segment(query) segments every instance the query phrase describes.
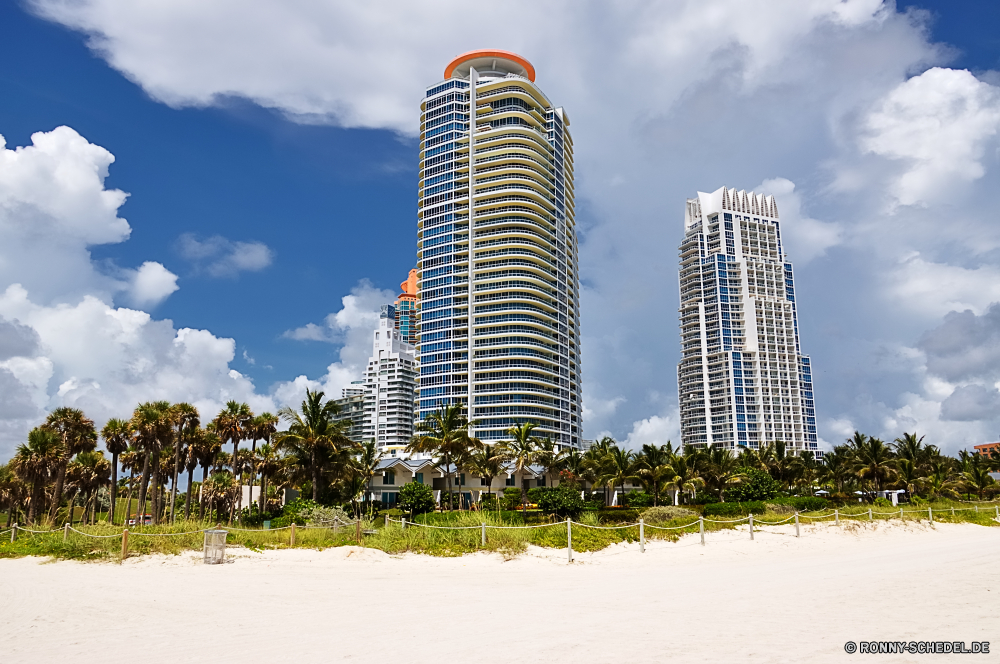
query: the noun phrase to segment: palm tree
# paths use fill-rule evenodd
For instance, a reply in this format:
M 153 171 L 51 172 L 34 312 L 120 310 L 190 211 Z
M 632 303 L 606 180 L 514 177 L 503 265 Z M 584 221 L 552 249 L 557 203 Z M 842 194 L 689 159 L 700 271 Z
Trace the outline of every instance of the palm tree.
M 111 467 L 112 474 L 111 485 L 111 496 L 109 520 L 114 525 L 117 496 L 117 490 L 118 458 L 121 453 L 126 452 L 132 441 L 133 432 L 127 420 L 111 418 L 107 422 L 101 431 L 101 436 L 105 442 L 105 447 L 112 456 Z
M 187 473 L 187 486 L 185 504 L 185 519 L 189 521 L 193 487 L 193 474 L 199 463 L 199 458 L 196 446 L 203 438 L 205 434 L 204 429 L 198 427 L 191 435 L 185 458 L 185 469 Z
M 238 450 L 240 441 L 248 437 L 249 429 L 254 416 L 248 405 L 231 399 L 213 421 L 215 425 L 215 432 L 223 442 L 230 441 L 233 445 L 232 461 L 239 461 Z M 228 522 L 231 524 L 233 520 L 233 514 L 231 509 Z M 241 508 L 242 491 L 240 490 L 238 500 Z M 237 501 L 232 501 L 232 510 L 236 509 Z M 238 471 L 233 468 L 234 480 Z M 242 474 L 240 474 L 240 484 L 242 484 Z
M 515 476 L 519 473 L 523 474 L 525 470 L 535 463 L 537 450 L 541 440 L 531 434 L 536 425 L 529 422 L 514 426 L 507 431 L 512 440 L 501 443 L 500 453 L 506 461 L 513 464 L 513 470 L 510 474 Z M 523 485 L 521 491 L 523 515 L 526 519 L 526 492 Z
M 850 449 L 845 446 L 836 446 L 833 451 L 824 455 L 819 473 L 822 482 L 833 489 L 834 494 L 842 497 L 844 493 L 844 485 L 852 475 L 852 455 Z
M 471 450 L 482 449 L 484 443 L 469 435 L 469 428 L 475 424 L 469 421 L 464 414 L 465 404 L 457 403 L 446 405 L 419 422 L 416 427 L 416 434 L 406 448 L 406 452 L 430 454 L 438 457 L 437 464 L 443 469 L 448 487 L 449 508 L 453 508 L 452 495 L 452 464 L 458 465 Z
M 693 494 L 705 483 L 694 464 L 689 462 L 688 455 L 674 453 L 668 465 L 669 470 L 667 474 L 666 485 L 674 490 L 674 505 L 678 505 L 680 493 L 686 491 Z
M 665 483 L 672 479 L 670 463 L 673 455 L 672 447 L 669 441 L 664 446 L 645 444 L 637 458 L 638 477 L 645 490 L 653 496 L 654 506 L 658 506 L 659 497 Z
M 7 513 L 7 520 L 5 528 L 10 528 L 15 519 L 24 497 L 27 492 L 25 490 L 25 484 L 15 472 L 10 462 L 4 466 L 0 466 L 0 505 L 6 509 Z
M 968 464 L 968 468 L 960 473 L 960 477 L 968 489 L 976 492 L 979 499 L 982 500 L 987 489 L 996 484 L 995 480 L 989 473 L 989 464 L 982 459 L 981 455 L 975 454 Z
M 874 494 L 881 490 L 885 483 L 892 480 L 896 475 L 896 463 L 892 456 L 891 449 L 880 439 L 873 437 L 868 437 L 856 432 L 856 442 L 854 450 L 856 473 L 861 480 L 867 480 L 874 489 Z
M 277 430 L 277 426 L 280 421 L 278 417 L 268 412 L 265 412 L 254 418 L 249 428 L 252 445 L 250 459 L 250 472 L 251 476 L 250 483 L 251 488 L 250 493 L 250 500 L 253 501 L 252 492 L 252 488 L 254 485 L 257 471 L 255 466 L 256 460 L 256 449 L 258 440 L 263 440 L 265 444 L 270 443 L 272 437 Z
M 11 470 L 27 484 L 31 486 L 27 520 L 32 524 L 42 512 L 42 503 L 44 495 L 44 486 L 51 477 L 60 463 L 62 455 L 62 445 L 58 435 L 54 432 L 43 428 L 36 428 L 29 432 L 27 443 L 18 446 L 14 456 L 10 463 Z
M 914 467 L 919 467 L 924 461 L 926 448 L 923 444 L 924 436 L 917 436 L 917 432 L 911 433 L 905 433 L 893 440 L 893 445 L 894 451 L 899 459 L 907 460 L 911 462 Z
M 108 483 L 111 472 L 111 464 L 99 450 L 79 453 L 73 463 L 79 471 L 78 480 L 80 487 L 85 494 L 84 506 L 81 522 L 85 524 L 96 522 L 96 507 L 98 492 L 101 486 Z
M 50 518 L 54 519 L 61 504 L 66 468 L 71 458 L 80 452 L 95 450 L 97 437 L 93 420 L 86 418 L 82 410 L 66 407 L 60 407 L 51 412 L 42 426 L 56 434 L 61 440 L 62 453 L 55 468 L 55 486 Z
M 636 456 L 634 452 L 616 446 L 612 446 L 605 458 L 603 478 L 614 491 L 614 486 L 620 485 L 622 494 L 622 504 L 624 504 L 625 493 L 624 488 L 625 483 L 637 479 L 636 470 L 637 472 Z
M 324 453 L 339 454 L 346 450 L 356 449 L 356 444 L 347 437 L 346 430 L 351 424 L 349 420 L 335 421 L 335 417 L 338 413 L 338 406 L 332 401 L 323 402 L 324 392 L 312 392 L 307 389 L 306 397 L 301 406 L 301 413 L 288 407 L 282 408 L 278 415 L 289 423 L 289 430 L 276 434 L 275 439 L 278 449 L 286 449 L 299 454 L 301 459 L 308 464 L 308 470 L 312 481 L 312 499 L 318 502 Z
M 916 494 L 916 490 L 920 483 L 922 475 L 920 468 L 912 458 L 899 458 L 897 461 L 897 472 L 896 476 L 898 485 L 905 489 L 910 500 Z
M 728 487 L 741 482 L 743 477 L 738 460 L 731 450 L 723 447 L 711 445 L 705 452 L 705 468 L 702 473 L 707 486 L 717 492 L 720 502 L 724 502 L 724 491 Z
M 472 452 L 465 461 L 466 467 L 473 473 L 479 476 L 486 481 L 489 496 L 492 497 L 492 481 L 503 472 L 504 458 L 498 445 L 485 445 L 483 449 Z
M 369 496 L 372 490 L 371 483 L 384 456 L 384 451 L 379 449 L 374 440 L 369 440 L 360 444 L 356 457 L 353 460 L 351 465 L 353 473 L 361 486 L 367 487 Z M 369 507 L 371 507 L 371 502 L 369 499 Z
M 200 427 L 200 416 L 198 410 L 189 403 L 177 403 L 171 409 L 173 422 L 176 427 L 173 461 L 174 465 L 172 480 L 170 502 L 170 521 L 172 525 L 175 521 L 175 515 L 176 495 L 179 471 L 182 464 L 182 460 L 186 454 L 185 441 L 190 437 L 191 433 Z
M 954 497 L 958 495 L 955 490 L 956 484 L 953 477 L 950 459 L 943 459 L 934 461 L 929 464 L 929 474 L 920 481 L 928 493 L 928 498 L 932 499 L 939 496 L 945 496 Z
M 147 484 L 151 479 L 153 497 L 152 512 L 153 524 L 158 523 L 160 509 L 159 500 L 160 493 L 159 489 L 160 473 L 161 451 L 173 438 L 173 423 L 171 407 L 168 401 L 141 403 L 134 411 L 130 424 L 136 435 L 136 443 L 144 451 L 145 455 L 139 489 L 139 500 L 138 523 L 144 523 L 147 494 Z
M 277 448 L 269 443 L 264 443 L 257 449 L 256 466 L 261 476 L 260 509 L 261 515 L 267 511 L 267 504 L 266 500 L 268 485 L 268 480 L 273 477 L 282 467 L 282 459 Z
M 218 456 L 222 453 L 222 442 L 214 431 L 214 425 L 210 425 L 204 431 L 203 435 L 196 439 L 195 446 L 196 446 L 195 453 L 202 468 L 202 498 L 199 499 L 199 519 L 204 520 L 205 505 L 207 501 L 204 497 L 204 488 L 208 478 L 209 471 L 214 465 Z

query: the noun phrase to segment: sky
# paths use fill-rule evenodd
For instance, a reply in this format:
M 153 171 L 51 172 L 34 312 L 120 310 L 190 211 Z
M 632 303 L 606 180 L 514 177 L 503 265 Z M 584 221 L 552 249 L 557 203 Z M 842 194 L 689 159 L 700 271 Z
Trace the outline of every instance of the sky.
M 1000 226 L 994 201 L 1000 180 L 1000 5 L 988 2 L 883 3 L 876 0 L 670 0 L 661 2 L 511 1 L 486 21 L 457 2 L 238 2 L 234 0 L 23 0 L 0 4 L 0 385 L 0 459 L 5 459 L 52 407 L 78 406 L 100 424 L 152 399 L 193 402 L 207 421 L 229 398 L 247 402 L 258 412 L 299 403 L 307 386 L 335 396 L 362 372 L 379 305 L 392 300 L 415 260 L 419 101 L 454 55 L 480 47 L 516 51 L 535 64 L 538 85 L 569 114 L 575 149 L 582 305 L 585 437 L 611 435 L 631 446 L 677 439 L 677 257 L 686 198 L 724 186 L 776 195 L 796 276 L 802 348 L 812 356 L 820 438 L 828 448 L 858 430 L 889 439 L 914 430 L 950 453 L 1000 436 Z

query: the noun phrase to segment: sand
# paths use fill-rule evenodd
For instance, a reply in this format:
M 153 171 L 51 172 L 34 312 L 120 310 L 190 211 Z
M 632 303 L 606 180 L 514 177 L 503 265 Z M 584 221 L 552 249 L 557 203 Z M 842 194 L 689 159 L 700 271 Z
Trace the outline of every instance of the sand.
M 291 662 L 347 661 L 352 662 L 649 662 L 678 661 L 846 662 L 859 657 L 883 662 L 954 659 L 958 655 L 846 655 L 846 640 L 933 640 L 992 641 L 992 655 L 963 657 L 977 662 L 1000 659 L 1000 529 L 963 524 L 874 523 L 804 526 L 798 539 L 791 527 L 771 527 L 750 540 L 747 530 L 710 533 L 703 548 L 694 534 L 677 543 L 649 542 L 643 555 L 636 544 L 620 545 L 566 562 L 566 551 L 533 548 L 513 561 L 486 554 L 444 559 L 415 555 L 390 556 L 371 549 L 288 550 L 259 553 L 231 548 L 228 564 L 205 567 L 195 555 L 137 557 L 123 564 L 52 562 L 37 559 L 0 560 L 1 662 Z

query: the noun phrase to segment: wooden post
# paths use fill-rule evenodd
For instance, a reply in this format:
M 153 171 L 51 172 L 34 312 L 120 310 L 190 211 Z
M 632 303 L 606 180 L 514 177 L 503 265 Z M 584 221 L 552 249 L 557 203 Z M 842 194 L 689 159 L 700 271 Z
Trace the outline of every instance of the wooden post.
M 64 526 L 64 534 L 63 541 L 64 545 L 67 542 L 70 526 L 69 522 L 66 522 Z
M 868 512 L 870 522 L 872 519 L 873 521 L 873 512 L 871 508 L 869 508 Z
M 701 543 L 702 546 L 705 546 L 705 536 L 704 523 L 704 519 L 701 515 L 699 518 L 699 527 Z
M 953 506 L 951 509 L 951 514 L 954 518 L 955 514 L 955 509 Z
M 932 508 L 930 508 L 929 506 L 928 511 L 929 516 L 929 520 L 932 524 L 933 520 Z
M 11 540 L 10 540 L 13 545 L 14 541 L 15 543 L 18 526 L 19 525 L 15 522 L 13 525 L 11 533 Z
M 388 526 L 389 518 L 387 513 L 385 516 L 385 527 L 387 528 Z M 334 522 L 336 528 L 336 519 Z
M 644 520 L 640 517 L 639 524 L 640 546 L 640 553 L 644 553 L 645 542 L 644 531 Z
M 360 516 L 356 520 L 356 539 L 359 545 L 362 543 L 361 522 Z
M 900 508 L 900 516 L 901 520 L 904 520 L 904 513 L 902 508 Z
M 754 539 L 753 520 L 753 516 L 752 512 L 749 516 L 749 521 L 750 539 L 752 540 Z
M 290 529 L 290 547 L 294 547 L 295 543 L 296 525 L 294 521 L 292 521 Z
M 401 521 L 402 529 L 405 530 L 406 528 L 406 517 L 404 516 L 401 517 Z
M 794 521 L 795 525 L 796 535 L 797 538 L 800 537 L 799 513 L 796 510 L 795 514 L 795 518 Z
M 839 510 L 837 509 L 835 509 L 835 525 L 838 525 L 839 527 Z
M 481 540 L 481 544 L 484 548 L 486 545 L 486 526 L 485 522 L 482 522 Z
M 572 534 L 571 527 L 572 520 L 568 517 L 566 521 L 567 525 L 567 538 L 568 560 L 569 564 L 573 562 Z
M 129 532 L 127 528 L 123 530 L 122 537 L 122 546 L 121 553 L 120 564 L 127 558 L 128 552 L 128 538 Z

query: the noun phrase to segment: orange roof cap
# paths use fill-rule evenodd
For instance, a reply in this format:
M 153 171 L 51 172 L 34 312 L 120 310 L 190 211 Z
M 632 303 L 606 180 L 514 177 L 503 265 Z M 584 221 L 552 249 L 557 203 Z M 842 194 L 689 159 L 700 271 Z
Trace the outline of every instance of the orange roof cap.
M 527 78 L 534 83 L 535 79 L 535 70 L 531 63 L 521 56 L 512 52 L 502 50 L 488 49 L 482 49 L 464 53 L 458 56 L 451 61 L 446 68 L 444 74 L 445 79 L 451 78 L 456 68 L 463 63 L 473 59 L 484 58 L 490 58 L 505 59 L 513 62 L 524 68 Z

